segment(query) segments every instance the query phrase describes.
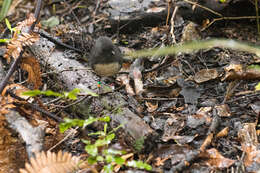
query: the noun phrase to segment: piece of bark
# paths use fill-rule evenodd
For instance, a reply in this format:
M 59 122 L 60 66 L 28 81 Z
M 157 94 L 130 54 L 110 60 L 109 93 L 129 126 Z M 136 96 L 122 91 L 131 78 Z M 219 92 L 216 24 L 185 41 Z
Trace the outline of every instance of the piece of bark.
M 44 140 L 45 133 L 44 132 L 44 127 L 40 126 L 36 127 L 34 127 L 23 117 L 16 111 L 12 110 L 10 110 L 10 112 L 5 115 L 6 119 L 9 124 L 10 127 L 21 135 L 22 138 L 26 145 L 26 150 L 29 158 L 33 156 L 34 156 L 34 154 L 39 152 L 43 150 Z
M 81 103 L 77 110 L 83 114 L 91 107 L 91 113 L 97 115 L 105 111 L 105 109 L 109 107 L 108 113 L 112 110 L 121 110 L 119 111 L 113 111 L 113 113 L 109 113 L 112 120 L 111 123 L 116 124 L 123 124 L 123 130 L 120 131 L 124 133 L 124 138 L 127 142 L 133 146 L 141 140 L 142 140 L 142 146 L 140 151 L 144 151 L 144 149 L 151 148 L 154 143 L 152 140 L 157 138 L 157 133 L 153 130 L 138 116 L 134 113 L 128 109 L 128 103 L 124 100 L 124 96 L 118 92 L 114 92 L 109 94 L 98 97 L 93 98 Z M 78 88 L 84 91 L 84 90 L 91 91 L 97 93 L 99 89 L 97 84 L 100 79 L 92 70 L 77 61 L 73 59 L 68 59 L 62 55 L 64 54 L 57 50 L 51 51 L 53 47 L 52 43 L 51 43 L 45 39 L 41 38 L 40 41 L 31 46 L 30 48 L 43 65 L 47 65 L 49 71 L 54 71 L 59 75 L 58 77 L 59 79 L 69 91 L 75 88 Z M 68 71 L 65 69 L 79 69 L 77 70 L 72 70 Z M 103 84 L 101 85 L 104 87 L 110 87 Z

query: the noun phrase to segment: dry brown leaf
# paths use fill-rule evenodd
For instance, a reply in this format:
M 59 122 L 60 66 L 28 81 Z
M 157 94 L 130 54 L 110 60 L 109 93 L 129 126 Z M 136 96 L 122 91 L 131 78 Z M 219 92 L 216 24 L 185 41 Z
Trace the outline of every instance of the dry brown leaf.
M 205 151 L 206 148 L 211 144 L 213 137 L 213 133 L 210 133 L 204 141 L 200 148 L 201 151 Z
M 206 162 L 208 165 L 213 167 L 221 169 L 230 167 L 235 161 L 236 160 L 232 160 L 224 157 L 214 148 L 207 150 L 206 153 L 208 160 Z
M 143 93 L 144 89 L 143 87 L 142 74 L 139 68 L 134 68 L 133 71 L 133 77 L 135 85 L 135 91 L 136 95 L 139 95 Z
M 130 77 L 127 75 L 120 75 L 118 78 L 119 81 L 124 85 L 125 85 L 126 92 L 131 96 L 135 95 L 135 94 L 134 90 L 130 84 Z
M 167 157 L 162 159 L 161 157 L 157 157 L 156 159 L 155 157 L 155 166 L 158 166 L 156 167 L 164 165 L 164 162 L 168 159 L 170 158 Z
M 21 65 L 22 69 L 28 72 L 28 82 L 34 84 L 34 89 L 38 89 L 42 84 L 41 75 L 40 66 L 39 62 L 34 58 L 32 57 L 26 57 L 22 59 L 22 63 Z
M 33 14 L 29 14 L 29 17 L 25 20 L 23 22 L 19 22 L 14 33 L 12 40 L 9 42 L 7 46 L 7 50 L 4 56 L 7 60 L 9 63 L 10 61 L 10 57 L 14 58 L 14 59 L 18 58 L 20 54 L 23 50 L 23 46 L 27 46 L 30 45 L 39 40 L 39 34 L 35 33 L 27 33 L 29 28 L 33 23 L 36 19 L 34 18 Z
M 17 28 L 18 31 L 20 31 L 24 28 L 32 25 L 36 20 L 34 16 L 34 14 L 30 13 L 27 18 L 28 19 L 26 19 L 23 21 L 18 23 L 16 28 Z
M 17 102 L 19 101 L 15 99 L 9 95 L 6 96 L 6 91 L 10 89 L 15 94 L 20 97 L 24 97 L 20 94 L 23 92 L 28 91 L 28 89 L 21 85 L 17 84 L 10 84 L 12 85 L 7 85 L 4 89 L 0 98 L 0 114 L 4 115 L 4 114 L 8 113 L 10 108 L 12 108 L 17 107 L 12 103 Z
M 200 83 L 201 83 L 214 79 L 218 77 L 218 73 L 216 69 L 203 69 L 201 70 L 195 74 L 194 78 L 195 82 Z
M 181 43 L 190 41 L 199 40 L 201 39 L 201 31 L 200 33 L 198 25 L 192 22 L 189 23 L 189 24 L 184 27 L 181 40 Z
M 154 103 L 150 102 L 145 102 L 145 104 L 147 107 L 147 111 L 151 113 L 152 112 L 156 111 L 156 110 L 158 107 L 158 102 Z
M 215 110 L 216 109 L 219 116 L 222 117 L 230 117 L 232 115 L 229 107 L 227 104 L 222 104 L 224 105 L 219 105 L 215 106 Z
M 235 81 L 231 81 L 228 85 L 226 89 L 226 91 L 224 101 L 225 102 L 231 98 L 234 94 L 235 90 L 238 86 L 239 84 L 239 80 L 233 80 Z
M 22 33 L 16 37 L 15 35 L 7 46 L 7 50 L 4 56 L 9 62 L 10 60 L 10 56 L 14 58 L 14 59 L 18 58 L 20 54 L 23 49 L 23 46 L 25 46 L 31 45 L 35 42 L 39 40 L 39 35 L 35 33 L 27 34 L 29 33 Z
M 216 136 L 219 138 L 224 137 L 228 135 L 229 128 L 227 127 L 226 127 L 220 131 Z
M 242 149 L 245 153 L 244 163 L 245 167 L 253 172 L 257 172 L 258 169 L 260 169 L 256 166 L 254 165 L 259 165 L 260 163 L 260 153 L 258 139 L 256 129 L 256 123 L 244 123 L 242 128 L 239 130 L 238 135 L 239 138 L 241 142 Z
M 238 79 L 247 80 L 251 80 L 260 79 L 260 70 L 256 68 L 245 67 L 241 64 L 235 63 L 231 63 L 230 65 L 224 68 L 225 72 L 226 72 L 225 76 L 221 79 L 222 81 L 227 80 L 233 80 Z

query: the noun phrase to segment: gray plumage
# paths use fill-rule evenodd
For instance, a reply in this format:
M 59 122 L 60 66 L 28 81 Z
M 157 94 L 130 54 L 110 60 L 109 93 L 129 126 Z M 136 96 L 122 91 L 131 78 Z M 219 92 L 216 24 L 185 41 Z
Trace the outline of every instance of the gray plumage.
M 112 76 L 116 74 L 121 69 L 122 63 L 123 62 L 122 55 L 118 47 L 113 44 L 110 38 L 101 36 L 97 39 L 91 51 L 90 58 L 90 64 L 93 69 L 98 75 L 103 76 Z

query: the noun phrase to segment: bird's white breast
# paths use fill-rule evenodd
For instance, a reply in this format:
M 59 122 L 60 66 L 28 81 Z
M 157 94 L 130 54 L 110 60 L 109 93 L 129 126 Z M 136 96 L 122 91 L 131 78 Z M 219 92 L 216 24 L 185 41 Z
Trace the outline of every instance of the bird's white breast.
M 94 68 L 94 71 L 100 76 L 102 76 L 106 77 L 115 75 L 121 68 L 121 65 L 119 63 L 115 62 L 111 63 L 105 64 L 95 64 L 93 70 Z

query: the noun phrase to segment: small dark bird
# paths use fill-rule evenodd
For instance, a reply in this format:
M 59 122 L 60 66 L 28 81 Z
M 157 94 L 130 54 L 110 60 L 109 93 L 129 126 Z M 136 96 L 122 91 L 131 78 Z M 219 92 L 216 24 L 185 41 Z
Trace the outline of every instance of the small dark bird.
M 122 66 L 123 60 L 122 55 L 118 47 L 113 44 L 110 38 L 106 37 L 99 37 L 96 41 L 91 51 L 90 58 L 90 64 L 93 69 L 95 73 L 102 77 L 107 77 L 112 76 L 118 73 Z

